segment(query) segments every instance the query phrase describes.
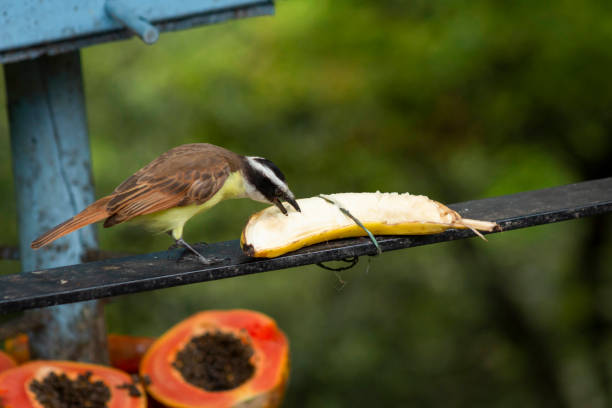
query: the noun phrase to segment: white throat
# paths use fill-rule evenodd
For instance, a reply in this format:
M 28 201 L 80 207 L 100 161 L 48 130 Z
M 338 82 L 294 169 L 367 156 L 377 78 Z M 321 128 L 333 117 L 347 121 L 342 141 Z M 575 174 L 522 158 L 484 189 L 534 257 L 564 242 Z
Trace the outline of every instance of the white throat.
M 246 177 L 243 177 L 244 188 L 245 196 L 255 201 L 267 203 L 269 203 L 269 202 L 264 195 L 260 193 L 252 183 L 250 183 Z

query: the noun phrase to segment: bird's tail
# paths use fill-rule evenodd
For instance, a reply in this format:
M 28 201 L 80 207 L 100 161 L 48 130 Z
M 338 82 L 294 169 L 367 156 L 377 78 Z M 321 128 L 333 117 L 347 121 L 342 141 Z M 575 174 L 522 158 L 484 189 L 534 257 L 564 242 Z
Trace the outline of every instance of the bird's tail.
M 76 230 L 88 225 L 102 220 L 106 218 L 110 215 L 106 207 L 111 198 L 109 195 L 96 201 L 82 211 L 78 214 L 51 229 L 39 237 L 31 243 L 31 248 L 38 249 Z

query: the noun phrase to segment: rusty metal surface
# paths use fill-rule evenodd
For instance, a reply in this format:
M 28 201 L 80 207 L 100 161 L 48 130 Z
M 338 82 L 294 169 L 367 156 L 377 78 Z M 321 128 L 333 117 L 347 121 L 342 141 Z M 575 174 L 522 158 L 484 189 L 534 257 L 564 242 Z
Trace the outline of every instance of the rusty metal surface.
M 374 255 L 377 249 L 367 238 L 354 238 L 327 242 L 308 247 L 280 257 L 269 259 L 256 259 L 245 256 L 240 250 L 238 241 L 220 242 L 206 246 L 195 245 L 203 254 L 226 258 L 223 263 L 211 266 L 203 266 L 194 261 L 177 262 L 181 250 L 175 250 L 39 271 L 26 275 L 12 275 L 0 277 L 0 313 L 138 292 L 198 282 L 208 281 L 341 259 L 354 256 Z M 463 216 L 470 218 L 497 221 L 505 231 L 608 213 L 612 211 L 612 177 L 557 187 L 449 205 Z M 394 250 L 472 237 L 473 233 L 468 230 L 450 230 L 436 235 L 379 237 L 378 241 L 383 251 Z
M 0 63 L 4 64 L 38 57 L 42 55 L 54 55 L 100 43 L 125 39 L 134 35 L 105 12 L 105 0 L 7 0 L 0 2 Z M 274 14 L 274 0 L 187 0 L 175 1 L 151 0 L 124 0 L 125 5 L 137 15 L 149 21 L 160 31 L 172 31 L 185 29 L 207 24 L 212 24 L 234 19 Z

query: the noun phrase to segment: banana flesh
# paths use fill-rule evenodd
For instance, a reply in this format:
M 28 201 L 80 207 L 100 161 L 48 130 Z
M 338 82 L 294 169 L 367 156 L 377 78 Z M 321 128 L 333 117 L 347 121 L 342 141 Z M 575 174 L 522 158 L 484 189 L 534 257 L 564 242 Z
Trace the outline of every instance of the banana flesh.
M 286 217 L 277 207 L 273 206 L 252 215 L 243 230 L 241 238 L 242 249 L 247 255 L 255 257 L 275 257 L 306 246 L 329 240 L 367 235 L 368 234 L 336 206 L 320 197 L 297 199 L 301 212 L 290 209 Z M 493 231 L 499 227 L 493 222 L 464 219 L 456 212 L 440 203 L 421 195 L 375 192 L 377 193 L 342 193 L 326 195 L 333 201 L 347 210 L 375 235 L 410 235 L 435 234 L 451 228 L 470 229 L 482 237 L 478 231 Z

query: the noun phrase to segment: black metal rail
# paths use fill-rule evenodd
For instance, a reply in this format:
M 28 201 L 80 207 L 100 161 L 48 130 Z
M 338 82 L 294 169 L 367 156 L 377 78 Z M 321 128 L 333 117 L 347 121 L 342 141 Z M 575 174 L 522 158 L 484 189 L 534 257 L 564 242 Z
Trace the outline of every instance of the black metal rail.
M 176 262 L 182 250 L 173 250 L 143 255 L 82 264 L 0 277 L 0 314 L 8 312 L 132 293 L 192 283 L 208 281 L 365 255 L 375 255 L 376 249 L 367 238 L 353 238 L 318 244 L 280 257 L 269 259 L 256 259 L 245 256 L 240 250 L 238 240 L 211 244 L 207 246 L 195 245 L 203 254 L 226 258 L 225 262 L 211 266 L 203 266 L 195 261 Z M 449 205 L 464 217 L 498 222 L 504 231 L 612 212 L 612 178 L 598 180 Z M 465 238 L 475 236 L 470 230 L 449 230 L 441 234 L 420 236 L 380 237 L 379 243 L 383 251 L 387 251 Z

